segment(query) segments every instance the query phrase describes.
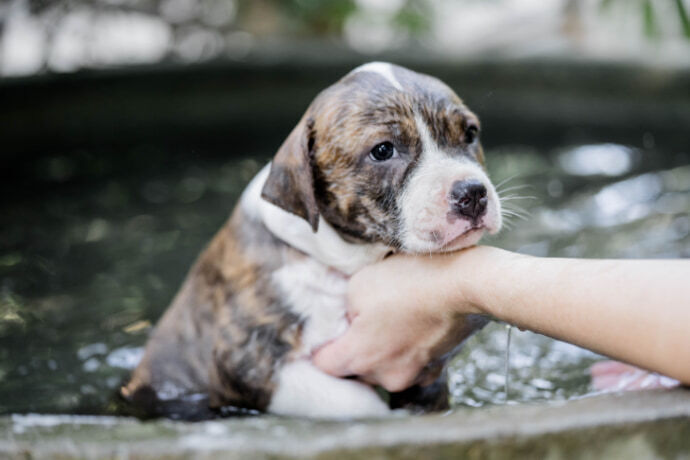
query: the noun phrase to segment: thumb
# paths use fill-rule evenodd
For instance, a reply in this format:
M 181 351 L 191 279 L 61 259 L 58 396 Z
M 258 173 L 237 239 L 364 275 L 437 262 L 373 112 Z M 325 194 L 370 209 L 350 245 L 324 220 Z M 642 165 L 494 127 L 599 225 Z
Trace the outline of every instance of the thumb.
M 354 375 L 350 367 L 354 354 L 354 344 L 351 332 L 353 327 L 349 327 L 343 335 L 330 342 L 318 349 L 312 358 L 313 364 L 325 373 L 338 377 Z

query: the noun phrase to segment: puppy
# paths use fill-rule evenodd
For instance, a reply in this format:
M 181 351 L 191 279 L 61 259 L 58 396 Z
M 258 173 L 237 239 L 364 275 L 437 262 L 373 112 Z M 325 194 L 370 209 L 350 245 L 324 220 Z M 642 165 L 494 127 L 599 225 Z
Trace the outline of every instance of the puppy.
M 437 79 L 391 64 L 375 62 L 357 68 L 318 95 L 270 163 L 249 183 L 231 217 L 199 257 L 180 290 L 150 338 L 143 358 L 121 395 L 155 413 L 169 414 L 192 402 L 205 409 L 190 418 L 236 408 L 296 416 L 343 418 L 381 416 L 398 407 L 426 410 L 445 409 L 449 401 L 444 377 L 428 387 L 415 387 L 400 393 L 384 394 L 357 380 L 335 378 L 321 372 L 310 363 L 312 351 L 343 333 L 347 327 L 345 295 L 348 276 L 393 252 L 428 253 L 452 251 L 476 244 L 485 232 L 496 233 L 501 227 L 501 206 L 496 192 L 484 169 L 484 156 L 479 141 L 479 121 L 450 88 Z M 464 326 L 464 337 L 485 323 L 481 318 L 469 317 Z

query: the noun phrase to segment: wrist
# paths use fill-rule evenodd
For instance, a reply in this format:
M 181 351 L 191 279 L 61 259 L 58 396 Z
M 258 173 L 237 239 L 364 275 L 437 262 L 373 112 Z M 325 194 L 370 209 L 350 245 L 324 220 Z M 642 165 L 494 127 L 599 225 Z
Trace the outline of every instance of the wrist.
M 496 311 L 496 305 L 494 305 L 492 292 L 496 284 L 510 273 L 505 269 L 516 260 L 527 256 L 488 246 L 477 246 L 460 251 L 453 255 L 453 266 L 448 271 L 449 275 L 454 277 L 455 284 L 452 295 L 453 306 L 457 314 L 477 314 L 488 315 L 500 318 L 500 314 Z

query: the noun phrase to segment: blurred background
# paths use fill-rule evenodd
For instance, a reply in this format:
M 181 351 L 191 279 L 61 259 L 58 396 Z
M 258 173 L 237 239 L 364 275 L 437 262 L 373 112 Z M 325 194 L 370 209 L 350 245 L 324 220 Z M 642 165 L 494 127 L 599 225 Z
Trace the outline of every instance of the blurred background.
M 271 47 L 275 53 L 295 47 L 337 45 L 368 54 L 393 50 L 420 53 L 434 53 L 445 57 L 492 56 L 574 56 L 601 59 L 642 59 L 668 63 L 687 60 L 690 29 L 686 0 L 288 0 L 5 0 L 0 8 L 2 45 L 0 49 L 0 62 L 2 75 L 28 75 L 43 72 L 61 72 L 146 63 L 195 63 L 218 59 L 241 60 L 257 49 Z
M 690 257 L 690 1 L 679 0 L 0 0 L 0 357 L 0 412 L 117 413 L 112 395 L 139 358 L 148 333 L 166 307 L 198 253 L 226 219 L 243 187 L 273 154 L 316 93 L 364 61 L 387 60 L 439 77 L 448 83 L 481 118 L 489 171 L 513 213 L 505 231 L 485 243 L 540 256 L 603 257 Z M 571 398 L 592 392 L 587 367 L 602 357 L 529 332 L 514 332 L 510 356 L 506 357 L 506 328 L 495 323 L 470 341 L 449 372 L 454 405 L 481 406 L 505 402 Z M 507 396 L 504 392 L 506 359 L 511 382 Z

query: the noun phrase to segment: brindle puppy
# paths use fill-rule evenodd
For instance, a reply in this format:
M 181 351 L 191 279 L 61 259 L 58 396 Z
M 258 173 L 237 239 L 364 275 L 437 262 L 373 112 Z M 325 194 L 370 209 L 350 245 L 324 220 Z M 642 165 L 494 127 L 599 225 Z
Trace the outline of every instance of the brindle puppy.
M 455 250 L 475 244 L 486 231 L 496 233 L 502 224 L 498 196 L 484 171 L 484 156 L 478 140 L 479 121 L 450 88 L 435 78 L 385 63 L 371 63 L 358 68 L 318 95 L 275 156 L 273 163 L 262 170 L 247 188 L 230 219 L 203 252 L 147 344 L 145 356 L 121 394 L 155 412 L 175 411 L 194 401 L 214 412 L 230 406 L 283 414 L 338 418 L 382 415 L 399 406 L 429 410 L 447 408 L 447 388 L 443 377 L 427 388 L 416 387 L 389 395 L 386 403 L 372 387 L 353 379 L 338 379 L 322 373 L 310 363 L 311 352 L 341 334 L 347 326 L 344 298 L 347 276 L 392 252 L 426 253 Z M 468 318 L 459 340 L 483 325 L 481 318 Z

